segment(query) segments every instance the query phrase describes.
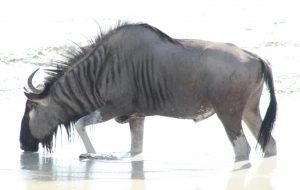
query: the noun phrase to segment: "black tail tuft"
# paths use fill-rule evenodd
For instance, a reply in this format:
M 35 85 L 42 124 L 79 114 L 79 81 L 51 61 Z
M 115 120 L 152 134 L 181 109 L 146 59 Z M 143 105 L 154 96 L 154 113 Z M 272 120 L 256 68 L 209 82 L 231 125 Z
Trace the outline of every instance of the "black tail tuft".
M 258 137 L 258 143 L 261 147 L 262 151 L 265 152 L 265 149 L 268 142 L 271 136 L 272 131 L 275 123 L 277 110 L 277 103 L 275 95 L 274 84 L 273 77 L 269 62 L 264 60 L 260 59 L 262 64 L 262 71 L 264 78 L 264 80 L 268 88 L 270 95 L 270 102 L 261 126 Z

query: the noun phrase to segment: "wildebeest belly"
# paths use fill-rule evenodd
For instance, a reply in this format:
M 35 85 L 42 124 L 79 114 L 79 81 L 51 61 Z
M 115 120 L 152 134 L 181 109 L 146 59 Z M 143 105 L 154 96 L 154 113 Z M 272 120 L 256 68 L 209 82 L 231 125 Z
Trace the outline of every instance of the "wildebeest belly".
M 211 116 L 215 113 L 215 111 L 212 105 L 207 101 L 195 100 L 194 98 L 193 100 L 189 99 L 189 101 L 168 102 L 165 106 L 157 110 L 151 110 L 151 113 L 147 112 L 144 114 L 145 116 L 152 115 L 157 115 L 176 118 L 185 119 L 192 119 L 196 122 L 203 120 Z
M 192 119 L 195 121 L 193 122 L 198 122 L 207 118 L 211 116 L 215 113 L 215 111 L 212 107 L 208 106 L 200 106 L 197 110 L 193 111 L 192 110 L 185 112 L 179 112 L 171 114 L 167 114 L 163 116 L 178 118 L 183 119 Z
M 201 105 L 196 109 L 194 110 L 190 108 L 188 110 L 186 109 L 179 110 L 171 109 L 167 111 L 166 110 L 164 111 L 148 113 L 141 112 L 132 114 L 133 115 L 123 115 L 115 118 L 116 121 L 120 123 L 127 123 L 131 118 L 142 117 L 157 115 L 182 119 L 191 119 L 195 121 L 193 122 L 198 122 L 203 120 L 211 116 L 215 113 L 215 111 L 212 106 L 205 106 Z

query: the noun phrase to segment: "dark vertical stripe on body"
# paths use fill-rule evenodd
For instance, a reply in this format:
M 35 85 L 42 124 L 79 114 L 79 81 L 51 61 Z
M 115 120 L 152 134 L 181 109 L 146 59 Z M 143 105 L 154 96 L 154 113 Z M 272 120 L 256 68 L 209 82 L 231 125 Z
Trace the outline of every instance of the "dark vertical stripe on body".
M 77 71 L 77 77 L 75 76 L 76 81 L 77 79 L 78 88 L 82 96 L 83 100 L 86 104 L 89 110 L 94 108 L 94 104 L 92 100 L 91 101 L 89 94 L 88 96 L 88 91 L 89 93 L 91 88 L 89 80 L 85 77 L 84 72 L 85 74 L 85 68 L 87 64 L 88 63 L 82 63 Z
M 75 110 L 72 106 L 70 101 L 71 101 L 71 98 L 68 93 L 65 92 L 66 89 L 62 87 L 62 85 L 61 83 L 57 83 L 57 87 L 56 85 L 57 91 L 55 92 L 59 91 L 62 93 L 58 95 L 57 93 L 53 93 L 52 96 L 55 102 L 57 102 L 65 109 L 67 113 L 72 115 L 73 114 L 77 115 L 80 114 L 80 113 Z
M 138 84 L 138 79 L 137 74 L 138 74 L 136 66 L 134 63 L 128 60 L 126 60 L 126 74 L 127 76 L 131 76 L 134 78 L 132 78 L 135 91 L 134 94 L 135 97 L 133 98 L 135 105 L 139 105 L 140 103 L 140 96 L 141 98 L 139 83 Z
M 110 77 L 110 82 L 111 84 L 115 82 L 115 68 L 117 63 L 117 59 L 115 54 L 114 56 L 113 54 L 111 63 L 112 64 L 108 65 L 109 69 L 110 74 L 111 72 Z
M 74 76 L 74 72 L 73 70 L 67 74 L 69 75 L 65 77 L 65 82 L 67 83 L 65 83 L 68 87 L 68 91 L 70 95 L 72 101 L 74 101 L 74 109 L 75 107 L 77 108 L 83 112 L 85 112 L 84 105 L 80 99 L 80 98 L 77 97 L 78 95 L 75 89 L 74 88 L 74 81 L 76 81 L 76 79 L 74 80 L 70 80 L 70 76 L 71 77 L 73 78 L 77 76 Z
M 156 69 L 154 63 L 154 58 L 153 56 L 148 54 L 149 53 L 145 53 L 141 60 L 132 66 L 133 69 L 136 77 L 134 78 L 136 87 L 140 93 L 139 98 L 143 100 L 148 108 L 156 110 L 161 109 L 164 103 L 166 96 L 163 87 L 164 81 L 160 81 L 163 79 L 156 77 L 160 77 L 159 73 L 155 73 Z M 161 71 L 156 71 L 159 72 Z
M 100 93 L 97 85 L 96 84 L 100 82 L 99 79 L 99 75 L 100 75 L 99 71 L 101 70 L 102 66 L 101 58 L 98 50 L 96 50 L 93 56 L 90 57 L 88 61 L 89 61 L 88 64 L 87 72 L 91 74 L 86 78 L 89 80 L 91 91 L 91 95 L 97 107 L 103 103 L 103 102 L 100 97 Z
M 169 86 L 170 84 L 174 84 L 174 81 L 172 81 L 172 77 L 167 75 L 167 73 L 163 73 L 162 79 L 164 86 L 163 84 L 164 88 L 163 90 L 165 99 L 167 99 L 169 101 L 173 98 L 172 95 L 169 90 Z
M 165 92 L 166 88 L 164 88 L 163 89 L 162 84 L 164 81 L 158 81 L 157 86 L 158 90 L 158 94 L 161 104 L 162 104 L 166 101 Z
M 139 79 L 141 82 L 141 88 L 146 99 L 146 103 L 149 108 L 151 105 L 151 100 L 148 86 L 147 81 L 147 79 L 145 71 L 145 67 L 144 64 L 146 63 L 139 63 L 140 68 L 139 72 L 140 76 Z
M 147 58 L 145 65 L 146 65 L 146 66 L 144 71 L 147 83 L 146 81 L 147 88 L 148 86 L 149 92 L 148 92 L 150 95 L 150 99 L 152 103 L 153 108 L 156 110 L 158 105 L 157 99 L 155 91 L 155 87 L 154 84 L 155 86 L 153 79 L 153 70 L 152 70 L 153 68 L 151 63 L 151 59 L 148 55 Z
M 105 55 L 105 51 L 103 47 L 101 45 L 95 52 L 94 57 L 94 61 L 93 63 L 95 66 L 94 74 L 96 78 L 95 77 L 95 81 L 99 80 L 101 76 L 101 71 L 103 70 L 103 66 L 106 58 Z
M 95 56 L 90 56 L 88 60 L 89 69 L 87 71 L 88 74 L 89 72 L 88 77 L 89 78 L 93 81 L 95 81 L 96 78 L 95 73 L 95 68 L 96 70 L 95 64 L 97 61 L 97 59 L 95 59 Z

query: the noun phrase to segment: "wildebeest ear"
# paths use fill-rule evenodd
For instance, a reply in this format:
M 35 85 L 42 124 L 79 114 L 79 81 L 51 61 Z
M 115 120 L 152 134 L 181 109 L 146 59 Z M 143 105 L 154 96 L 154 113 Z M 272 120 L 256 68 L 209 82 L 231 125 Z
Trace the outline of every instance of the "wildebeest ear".
M 27 100 L 33 101 L 31 102 L 35 102 L 43 106 L 48 106 L 49 102 L 49 97 L 47 96 L 41 97 L 41 95 L 37 94 L 35 94 L 24 91 L 25 96 L 29 99 Z

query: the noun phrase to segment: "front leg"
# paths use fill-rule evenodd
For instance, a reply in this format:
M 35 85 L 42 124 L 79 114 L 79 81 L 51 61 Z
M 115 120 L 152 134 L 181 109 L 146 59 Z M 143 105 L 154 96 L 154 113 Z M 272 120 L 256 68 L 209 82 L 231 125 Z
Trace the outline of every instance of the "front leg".
M 133 156 L 138 154 L 142 152 L 143 150 L 143 138 L 144 126 L 144 122 L 145 118 L 143 117 L 132 117 L 134 118 L 130 118 L 129 121 L 131 136 L 131 155 Z
M 90 140 L 86 131 L 86 127 L 89 125 L 95 124 L 99 123 L 103 121 L 103 119 L 99 110 L 97 110 L 79 119 L 75 124 L 75 128 L 77 131 L 82 140 L 88 154 L 95 154 L 96 152 Z

